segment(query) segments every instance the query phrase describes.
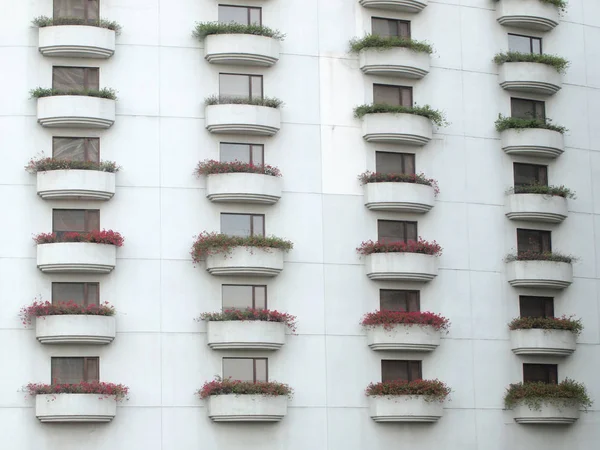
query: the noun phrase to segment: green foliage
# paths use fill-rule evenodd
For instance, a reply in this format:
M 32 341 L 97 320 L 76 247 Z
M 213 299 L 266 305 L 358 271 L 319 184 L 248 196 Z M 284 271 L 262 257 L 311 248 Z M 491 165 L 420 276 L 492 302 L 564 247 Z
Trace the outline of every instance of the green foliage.
M 511 384 L 507 389 L 504 398 L 505 407 L 509 410 L 522 403 L 526 405 L 532 410 L 540 411 L 542 404 L 549 404 L 560 408 L 562 407 L 577 406 L 586 409 L 592 406 L 592 402 L 587 393 L 585 386 L 581 383 L 576 382 L 570 379 L 566 379 L 558 384 L 552 384 L 540 382 L 530 382 Z
M 257 25 L 247 25 L 235 23 L 202 22 L 196 24 L 192 34 L 195 37 L 202 40 L 208 35 L 221 34 L 247 34 L 270 37 L 282 41 L 286 35 L 277 30 L 272 29 L 268 27 Z
M 99 161 L 101 162 L 86 161 L 62 160 L 49 158 L 31 159 L 25 168 L 27 172 L 34 174 L 38 172 L 43 172 L 57 170 L 89 170 L 115 173 L 119 171 L 120 167 L 115 162 L 109 161 Z
M 508 254 L 505 258 L 505 262 L 524 261 L 539 261 L 562 262 L 570 264 L 578 260 L 576 257 L 569 255 L 562 254 L 557 252 L 540 252 L 526 251 L 513 254 Z
M 567 1 L 563 0 L 539 0 L 540 2 L 550 4 L 556 6 L 561 12 L 565 12 L 568 5 Z M 495 1 L 499 1 L 501 0 L 497 0 Z
M 440 127 L 449 125 L 442 111 L 432 109 L 429 105 L 421 106 L 416 105 L 412 107 L 382 104 L 373 104 L 371 105 L 363 105 L 359 106 L 354 109 L 354 116 L 357 118 L 362 118 L 367 114 L 390 113 L 402 113 L 419 115 L 427 118 Z
M 539 63 L 549 65 L 561 73 L 565 72 L 570 63 L 565 59 L 556 55 L 540 54 L 529 53 L 511 52 L 504 53 L 500 53 L 496 54 L 493 60 L 496 64 L 501 64 L 515 62 L 526 62 Z
M 270 251 L 270 249 L 280 249 L 286 252 L 290 251 L 293 247 L 293 242 L 273 236 L 262 236 L 258 235 L 250 236 L 232 236 L 220 233 L 209 233 L 205 231 L 196 237 L 191 251 L 191 255 L 194 262 L 197 263 L 201 261 L 207 256 L 221 253 L 226 254 L 230 253 L 234 247 L 245 247 L 250 253 L 255 248 L 261 248 Z
M 225 96 L 220 96 L 214 95 L 205 99 L 205 106 L 228 104 L 241 104 L 262 106 L 274 108 L 279 108 L 283 105 L 282 101 L 276 98 L 267 97 L 261 98 L 253 98 Z
M 115 89 L 105 88 L 98 90 L 86 90 L 82 89 L 78 90 L 61 90 L 49 88 L 43 88 L 39 87 L 30 91 L 31 98 L 38 98 L 54 96 L 62 96 L 66 95 L 79 96 L 88 96 L 116 100 L 117 98 Z
M 522 185 L 514 187 L 509 189 L 508 193 L 521 194 L 538 194 L 543 195 L 558 196 L 566 198 L 575 199 L 575 193 L 569 189 L 564 186 L 548 186 L 540 184 L 531 184 L 529 185 Z
M 389 37 L 384 37 L 374 34 L 370 34 L 361 39 L 355 38 L 350 41 L 351 53 L 357 53 L 364 49 L 373 48 L 384 50 L 400 47 L 407 48 L 416 52 L 422 52 L 430 54 L 433 52 L 432 46 L 425 42 L 393 36 Z
M 33 25 L 40 28 L 53 26 L 70 25 L 78 25 L 91 26 L 110 29 L 116 32 L 116 34 L 120 34 L 122 27 L 116 22 L 103 19 L 96 21 L 86 21 L 85 19 L 75 18 L 50 18 L 46 16 L 37 16 L 32 22 Z
M 558 318 L 554 317 L 521 317 L 513 319 L 508 325 L 510 330 L 524 330 L 531 329 L 554 330 L 564 330 L 569 331 L 577 335 L 579 335 L 583 329 L 583 325 L 580 319 L 574 319 L 570 317 L 563 316 Z
M 567 131 L 567 127 L 552 124 L 550 119 L 545 120 L 532 118 L 533 119 L 527 119 L 512 117 L 506 117 L 499 114 L 497 121 L 495 123 L 497 132 L 501 132 L 510 129 L 546 129 L 559 132 L 559 133 L 563 134 Z

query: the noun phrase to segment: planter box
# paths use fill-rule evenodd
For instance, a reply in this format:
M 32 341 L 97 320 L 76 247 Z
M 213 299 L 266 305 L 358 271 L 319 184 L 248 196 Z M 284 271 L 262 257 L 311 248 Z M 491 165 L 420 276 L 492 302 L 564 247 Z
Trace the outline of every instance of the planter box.
M 115 31 L 100 27 L 80 25 L 62 25 L 60 26 L 52 26 L 39 28 L 39 50 L 42 55 L 47 56 L 79 58 L 108 58 L 114 54 L 115 50 Z
M 552 95 L 558 92 L 562 87 L 562 76 L 556 69 L 549 65 L 540 63 L 530 62 L 508 62 L 501 65 L 499 69 L 499 84 L 504 89 L 512 91 L 538 94 L 545 95 Z
M 517 423 L 530 424 L 539 424 L 566 425 L 571 424 L 578 420 L 580 414 L 579 406 L 568 406 L 559 408 L 555 406 L 547 404 L 542 404 L 540 411 L 531 410 L 528 406 L 521 404 L 514 407 L 514 419 Z
M 250 173 L 227 173 L 223 174 L 212 174 L 207 176 L 207 198 L 214 202 L 260 203 L 263 204 L 275 204 L 281 197 L 281 178 L 269 175 Z
M 280 50 L 280 41 L 270 37 L 247 34 L 218 34 L 205 37 L 205 59 L 210 63 L 255 66 L 272 66 L 279 60 Z
M 243 350 L 249 349 L 254 350 L 277 350 L 283 346 L 285 342 L 285 324 L 277 322 L 257 321 L 209 321 L 207 324 L 207 332 L 208 346 L 213 349 L 226 350 L 238 349 Z
M 374 253 L 366 256 L 366 270 L 368 278 L 374 280 L 407 281 L 426 282 L 430 281 L 437 276 L 438 268 L 438 257 L 424 254 L 412 253 Z
M 440 332 L 429 326 L 409 325 L 399 324 L 387 331 L 383 326 L 367 327 L 367 339 L 369 347 L 373 350 L 378 351 L 433 351 L 439 346 L 441 341 Z
M 287 406 L 288 398 L 284 396 L 242 395 L 227 394 L 227 395 L 210 396 L 207 401 L 209 418 L 216 422 L 274 422 L 282 420 L 287 413 Z
M 114 245 L 90 243 L 78 242 L 70 243 L 57 243 L 41 244 L 37 245 L 37 266 L 42 272 L 49 273 L 90 273 L 103 274 L 111 272 L 114 268 L 116 264 L 116 248 Z
M 508 129 L 500 133 L 502 149 L 508 154 L 549 158 L 555 158 L 561 155 L 564 151 L 564 138 L 562 134 L 554 130 L 542 129 Z
M 273 277 L 279 274 L 283 269 L 283 251 L 279 249 L 271 248 L 267 250 L 257 247 L 235 247 L 228 253 L 221 253 L 207 256 L 206 261 L 206 269 L 210 274 L 219 276 L 224 275 L 255 276 Z
M 425 213 L 432 209 L 435 203 L 435 192 L 432 186 L 414 183 L 398 182 L 378 182 L 364 184 L 364 199 L 365 205 L 368 209 L 373 210 L 393 211 L 419 213 Z
M 428 4 L 428 0 L 359 0 L 359 3 L 363 6 L 369 8 L 375 8 L 396 11 L 400 11 L 413 13 L 417 13 L 424 9 Z
M 443 416 L 443 404 L 437 401 L 429 402 L 424 400 L 423 396 L 369 396 L 369 403 L 370 417 L 376 422 L 436 422 Z
M 108 200 L 113 197 L 115 190 L 115 173 L 92 170 L 51 170 L 53 171 L 37 172 L 37 192 L 40 197 L 44 199 L 59 200 Z
M 209 132 L 214 133 L 272 136 L 276 134 L 280 128 L 280 109 L 262 106 L 238 104 L 224 104 L 222 105 L 211 105 L 206 107 L 205 114 L 206 127 Z
M 104 398 L 101 394 L 44 394 L 42 395 L 36 395 L 36 417 L 42 422 L 109 422 L 116 416 L 116 402 L 114 398 L 108 397 Z
M 512 261 L 507 264 L 507 275 L 509 284 L 514 287 L 536 288 L 559 289 L 563 289 L 569 286 L 573 280 L 573 273 L 572 264 L 563 262 L 545 261 Z
M 115 120 L 116 109 L 115 100 L 86 96 L 61 95 L 61 96 L 42 97 L 37 100 L 37 113 L 38 123 L 45 127 L 90 128 L 106 129 L 112 126 Z
M 542 355 L 567 356 L 573 353 L 576 349 L 576 335 L 570 331 L 565 330 L 522 329 L 524 330 L 513 330 L 510 332 L 511 340 L 511 347 L 514 354 L 521 355 Z
M 87 315 L 50 315 L 36 318 L 36 338 L 43 344 L 109 344 L 114 340 L 116 331 L 114 316 Z
M 433 132 L 433 127 L 431 122 L 428 118 L 414 114 L 402 113 L 373 113 L 364 115 L 362 125 L 363 137 L 367 142 L 423 146 L 429 142 L 432 138 Z
M 519 220 L 540 222 L 553 223 L 560 223 L 568 216 L 567 203 L 567 199 L 563 197 L 543 194 L 508 194 L 506 200 L 506 204 L 505 209 L 507 217 L 512 220 Z
M 503 25 L 527 29 L 532 30 L 547 31 L 551 30 L 559 24 L 559 10 L 556 6 L 536 0 L 501 0 L 496 4 L 497 18 L 498 22 Z
M 389 76 L 408 78 L 415 79 L 420 79 L 429 73 L 430 67 L 430 54 L 422 52 L 417 52 L 407 48 L 402 48 L 383 49 L 373 48 L 362 50 L 359 55 L 360 68 L 366 74 Z

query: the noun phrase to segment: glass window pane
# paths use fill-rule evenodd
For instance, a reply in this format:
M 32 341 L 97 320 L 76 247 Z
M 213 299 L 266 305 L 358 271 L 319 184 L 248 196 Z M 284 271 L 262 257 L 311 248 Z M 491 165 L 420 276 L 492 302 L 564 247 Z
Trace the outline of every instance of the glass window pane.
M 544 102 L 524 99 L 511 98 L 511 113 L 512 117 L 522 118 L 527 119 L 538 118 L 543 119 L 545 118 L 544 109 Z
M 414 155 L 410 154 L 395 153 L 389 152 L 376 152 L 376 172 L 383 173 L 414 174 Z
M 99 162 L 99 154 L 100 138 L 86 138 L 85 143 L 86 141 L 86 161 Z
M 248 144 L 220 143 L 220 160 L 223 162 L 227 162 L 238 161 L 246 163 L 250 163 L 250 145 Z
M 62 357 L 52 357 L 51 362 L 51 373 L 52 383 L 59 384 L 75 384 L 84 381 L 84 358 Z
M 415 222 L 407 222 L 406 225 L 406 240 L 409 241 L 417 241 L 417 223 Z
M 257 359 L 255 360 L 256 370 L 256 377 L 255 381 L 258 382 L 264 382 L 268 381 L 267 376 L 267 359 Z
M 220 96 L 229 97 L 248 98 L 250 97 L 249 86 L 249 77 L 245 75 L 220 74 Z
M 520 311 L 520 317 L 554 317 L 553 297 L 547 297 L 521 296 L 519 297 Z
M 250 225 L 251 217 L 250 215 L 236 214 L 221 214 L 221 233 L 223 233 L 232 236 L 251 236 L 251 229 Z
M 508 34 L 508 39 L 509 51 L 513 52 L 526 53 L 531 53 L 531 37 L 521 36 L 512 34 Z
M 98 305 L 99 303 L 99 284 L 97 283 L 86 283 L 87 287 L 87 293 L 86 304 L 89 305 Z
M 408 361 L 394 360 L 381 360 L 382 368 L 382 382 L 397 380 L 409 380 L 408 367 Z
M 222 301 L 223 309 L 243 309 L 252 308 L 252 286 L 240 285 L 222 285 Z
M 218 14 L 218 19 L 220 23 L 228 23 L 232 22 L 245 25 L 248 25 L 248 9 L 244 7 L 227 6 L 219 5 Z
M 87 212 L 87 216 L 86 231 L 99 230 L 100 226 L 100 217 L 99 210 L 88 210 Z
M 514 163 L 513 167 L 514 175 L 514 185 L 519 186 L 537 184 L 547 185 L 547 167 L 540 165 L 518 163 Z
M 254 288 L 255 306 L 253 306 L 257 309 L 266 309 L 267 307 L 267 303 L 266 286 L 255 286 Z
M 84 68 L 64 67 L 53 67 L 53 89 L 64 90 L 71 90 L 84 89 Z
M 85 305 L 85 300 L 84 294 L 85 292 L 85 287 L 84 283 L 52 283 L 52 302 L 53 304 L 73 302 L 79 305 Z
M 85 10 L 86 0 L 54 0 L 54 18 L 76 18 L 85 19 Z
M 380 309 L 390 311 L 408 311 L 408 303 L 407 298 L 406 291 L 398 290 L 380 290 Z
M 87 17 L 90 22 L 97 21 L 99 18 L 99 0 L 87 0 Z
M 392 20 L 377 18 L 372 18 L 372 34 L 379 35 L 383 37 L 398 36 L 398 27 L 396 21 Z
M 401 105 L 402 103 L 401 95 L 400 90 L 398 86 L 380 85 L 373 85 L 373 102 L 376 104 Z
M 86 377 L 86 381 L 90 382 L 95 381 L 99 381 L 99 358 L 85 358 L 87 367 L 85 373 Z
M 53 232 L 85 232 L 85 210 L 59 210 L 55 209 L 53 212 Z
M 402 87 L 401 89 L 400 87 L 401 100 L 401 104 L 402 106 L 411 107 L 413 102 L 412 99 L 412 88 L 408 87 Z
M 410 38 L 410 22 L 402 21 L 398 21 L 398 36 L 401 37 L 406 38 Z
M 263 96 L 263 80 L 262 76 L 252 76 L 251 79 L 252 86 L 251 87 L 252 93 L 251 91 L 252 97 L 253 98 L 262 98 Z
M 261 8 L 251 8 L 250 11 L 250 24 L 253 25 L 261 25 Z
M 542 54 L 542 49 L 541 47 L 542 41 L 541 39 L 533 38 L 532 41 L 532 53 L 538 54 Z
M 60 160 L 83 161 L 85 160 L 85 152 L 86 140 L 83 138 L 76 138 L 54 137 L 53 140 L 53 158 Z
M 94 90 L 98 90 L 99 88 L 99 69 L 95 68 L 87 68 L 85 71 L 87 79 L 86 80 L 85 88 L 87 89 Z
M 254 215 L 256 216 L 252 216 L 253 226 L 253 235 L 258 236 L 264 236 L 264 216 L 260 215 Z
M 252 150 L 252 163 L 255 165 L 263 165 L 264 163 L 264 147 L 261 145 L 253 145 L 251 146 Z
M 247 381 L 254 382 L 254 363 L 253 359 L 247 358 L 223 358 L 223 379 L 231 378 L 235 380 Z

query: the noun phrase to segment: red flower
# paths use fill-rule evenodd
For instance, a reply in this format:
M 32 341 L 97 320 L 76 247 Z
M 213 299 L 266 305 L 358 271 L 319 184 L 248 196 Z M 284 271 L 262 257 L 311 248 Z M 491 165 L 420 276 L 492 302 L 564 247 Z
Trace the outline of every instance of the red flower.
M 91 382 L 82 382 L 75 384 L 55 384 L 29 383 L 25 388 L 30 396 L 48 394 L 98 394 L 104 397 L 109 397 L 114 396 L 117 401 L 120 401 L 127 397 L 129 388 L 121 384 L 107 383 L 96 381 Z
M 255 383 L 244 381 L 228 379 L 223 380 L 217 377 L 215 380 L 205 383 L 197 393 L 201 399 L 205 399 L 211 396 L 232 394 L 243 395 L 285 396 L 291 397 L 293 390 L 287 384 L 279 383 L 274 381 L 270 382 L 257 382 Z
M 438 330 L 448 330 L 450 323 L 448 319 L 440 315 L 429 312 L 411 312 L 383 310 L 365 314 L 360 324 L 366 327 L 378 326 L 382 326 L 387 330 L 394 328 L 397 324 L 424 326 L 430 326 Z
M 366 396 L 425 396 L 427 401 L 437 401 L 442 402 L 447 398 L 451 390 L 446 384 L 436 379 L 432 380 L 416 380 L 412 381 L 400 380 L 395 380 L 386 382 L 374 383 L 369 384 L 366 390 Z
M 203 313 L 200 317 L 201 320 L 212 321 L 259 321 L 278 322 L 286 324 L 291 331 L 295 333 L 296 327 L 296 316 L 266 309 L 253 309 L 249 308 L 244 310 L 236 309 L 225 310 L 221 312 L 207 313 Z
M 239 161 L 226 162 L 222 162 L 214 160 L 206 160 L 199 163 L 196 169 L 196 176 L 204 175 L 234 173 L 252 173 L 268 175 L 277 177 L 281 177 L 281 174 L 278 168 L 268 165 L 263 164 L 259 165 L 252 164 Z
M 363 255 L 369 255 L 375 253 L 417 253 L 435 256 L 440 256 L 442 253 L 442 248 L 436 241 L 428 242 L 419 237 L 418 241 L 413 241 L 411 240 L 407 242 L 401 241 L 389 241 L 385 240 L 373 241 L 371 240 L 362 242 L 360 246 L 356 250 Z
M 120 247 L 123 245 L 124 239 L 121 234 L 112 230 L 95 230 L 88 232 L 73 232 L 65 233 L 62 237 L 58 238 L 56 233 L 41 233 L 32 237 L 37 244 L 44 244 L 62 242 L 82 242 L 113 245 Z
M 56 304 L 47 301 L 43 302 L 34 301 L 32 305 L 22 308 L 20 314 L 24 325 L 31 324 L 33 317 L 40 317 L 56 315 L 90 315 L 113 316 L 116 309 L 107 302 L 100 305 L 90 305 L 86 306 L 77 304 L 73 301 L 56 303 Z

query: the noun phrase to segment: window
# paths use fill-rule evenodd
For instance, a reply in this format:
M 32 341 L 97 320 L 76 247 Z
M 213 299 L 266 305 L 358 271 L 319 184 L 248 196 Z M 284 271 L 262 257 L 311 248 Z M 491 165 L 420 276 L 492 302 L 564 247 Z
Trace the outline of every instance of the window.
M 372 33 L 384 37 L 388 37 L 395 36 L 410 39 L 411 34 L 410 21 L 409 21 L 372 17 Z
M 553 303 L 554 299 L 551 297 L 519 296 L 520 314 L 521 317 L 554 317 L 554 307 Z
M 382 378 L 382 382 L 392 381 L 396 380 L 411 381 L 422 379 L 422 366 L 421 361 L 397 360 L 381 360 Z
M 514 185 L 515 187 L 535 184 L 548 186 L 547 166 L 542 165 L 518 163 L 513 163 L 514 181 Z
M 222 213 L 221 216 L 221 233 L 233 236 L 240 236 L 244 237 L 257 235 L 261 236 L 265 236 L 265 224 L 264 215 L 256 214 L 244 214 Z
M 54 304 L 72 302 L 82 306 L 95 305 L 99 305 L 99 283 L 88 283 L 54 282 L 52 285 L 52 303 Z
M 82 382 L 86 382 L 99 381 L 99 357 L 51 357 L 51 379 L 53 384 L 74 384 Z
M 99 0 L 54 0 L 53 11 L 54 19 L 61 18 L 76 18 L 85 20 L 92 23 L 99 20 Z
M 523 382 L 541 382 L 551 384 L 557 384 L 557 364 L 523 364 Z
M 52 77 L 53 75 L 52 87 L 53 89 L 70 91 L 69 90 L 99 90 L 99 68 L 69 67 L 53 67 Z
M 268 362 L 267 358 L 223 358 L 223 378 L 226 379 L 230 378 L 234 380 L 248 381 L 253 383 L 260 382 L 264 382 L 268 381 Z
M 515 98 L 511 98 L 511 116 L 516 118 L 529 119 L 536 119 L 545 120 L 545 104 L 543 101 L 539 101 L 526 99 Z
M 248 99 L 263 99 L 263 76 L 253 75 L 220 74 L 220 96 L 225 97 L 230 97 Z
M 403 290 L 394 290 L 382 289 L 380 292 L 380 310 L 415 312 L 420 311 L 420 295 L 419 291 Z
M 222 285 L 222 301 L 223 309 L 246 309 L 250 308 L 255 309 L 266 309 L 267 305 L 267 287 L 264 285 Z
M 81 161 L 99 162 L 99 138 L 60 137 L 53 137 L 52 155 L 54 159 L 60 160 Z
M 412 96 L 412 87 L 378 84 L 373 84 L 373 102 L 376 104 L 384 104 L 388 105 L 412 107 L 413 103 Z
M 417 240 L 417 222 L 405 221 L 400 221 L 378 220 L 378 239 L 389 242 L 396 242 L 400 241 L 405 242 Z
M 415 155 L 413 154 L 386 152 L 376 152 L 376 172 L 381 173 L 411 174 L 415 174 Z
M 231 22 L 244 25 L 262 25 L 262 16 L 260 7 L 247 7 L 241 6 L 219 5 L 218 10 L 219 23 L 231 23 Z
M 264 146 L 256 144 L 220 143 L 220 160 L 223 162 L 239 161 L 256 165 L 264 165 Z
M 542 39 L 540 38 L 530 36 L 514 34 L 509 33 L 508 36 L 509 51 L 514 52 L 525 53 L 542 54 Z
M 72 232 L 88 232 L 93 230 L 97 230 L 100 228 L 99 221 L 99 210 L 56 209 L 53 209 L 53 232 L 57 234 L 58 237 L 62 237 L 65 233 Z
M 540 253 L 551 252 L 551 232 L 543 230 L 517 229 L 517 241 L 518 253 L 529 252 Z

